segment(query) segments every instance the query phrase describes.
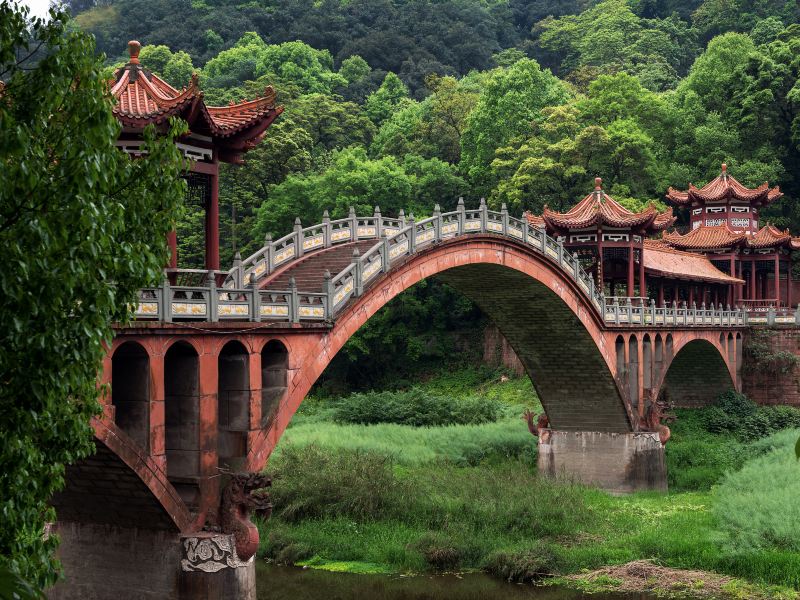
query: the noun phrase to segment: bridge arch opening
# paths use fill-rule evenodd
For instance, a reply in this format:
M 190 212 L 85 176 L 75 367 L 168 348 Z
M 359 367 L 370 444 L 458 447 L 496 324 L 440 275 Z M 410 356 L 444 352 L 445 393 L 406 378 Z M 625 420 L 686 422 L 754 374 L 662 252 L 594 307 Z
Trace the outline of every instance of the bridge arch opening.
M 700 338 L 687 342 L 678 352 L 667 369 L 661 391 L 678 407 L 702 407 L 712 405 L 720 394 L 735 387 L 725 360 L 724 350 L 719 349 L 711 342 Z
M 262 379 L 261 402 L 261 427 L 265 429 L 270 427 L 286 394 L 288 387 L 288 378 L 289 356 L 286 346 L 278 340 L 270 340 L 264 346 L 261 352 L 261 373 Z
M 246 348 L 239 341 L 229 341 L 222 349 L 218 357 L 218 455 L 220 467 L 236 471 L 242 466 L 247 455 L 247 439 L 250 426 L 250 373 L 249 354 Z
M 654 352 L 654 366 L 653 381 L 659 381 L 664 368 L 664 348 L 663 339 L 660 333 L 655 335 Z
M 137 342 L 129 341 L 118 346 L 112 357 L 111 398 L 114 409 L 114 420 L 118 427 L 147 452 L 149 448 L 150 426 L 150 362 L 148 352 Z
M 185 341 L 178 341 L 169 348 L 165 356 L 164 367 L 165 413 L 165 448 L 168 478 L 188 505 L 194 506 L 199 499 L 198 479 L 200 471 L 199 430 L 199 403 L 200 399 L 199 372 L 199 357 L 193 346 Z
M 629 397 L 632 407 L 638 407 L 639 403 L 639 349 L 637 335 L 631 335 L 628 342 L 629 350 L 628 389 Z
M 616 357 L 617 375 L 620 381 L 627 381 L 626 343 L 624 338 L 622 335 L 618 335 L 615 341 L 615 351 Z

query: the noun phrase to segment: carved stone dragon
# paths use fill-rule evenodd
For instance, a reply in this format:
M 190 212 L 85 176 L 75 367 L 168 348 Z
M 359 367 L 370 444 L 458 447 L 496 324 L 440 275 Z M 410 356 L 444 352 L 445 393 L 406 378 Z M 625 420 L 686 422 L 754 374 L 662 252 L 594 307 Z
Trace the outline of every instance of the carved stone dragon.
M 265 488 L 271 486 L 271 480 L 268 476 L 257 473 L 237 473 L 232 475 L 230 481 L 223 491 L 221 506 L 221 525 L 224 532 L 234 535 L 237 557 L 242 561 L 247 561 L 254 555 L 258 547 L 259 539 L 258 528 L 249 518 L 254 514 L 267 518 L 271 515 L 272 507 L 269 494 Z
M 539 437 L 539 432 L 549 427 L 549 420 L 545 413 L 539 415 L 536 423 L 534 423 L 534 415 L 530 410 L 526 410 L 522 417 L 528 423 L 528 428 L 532 435 Z
M 653 431 L 658 432 L 661 443 L 665 445 L 671 436 L 670 428 L 662 422 L 670 423 L 675 421 L 677 417 L 673 414 L 665 412 L 672 407 L 665 394 L 664 396 L 652 401 L 648 402 L 648 407 L 646 413 L 641 421 L 642 429 L 648 431 Z

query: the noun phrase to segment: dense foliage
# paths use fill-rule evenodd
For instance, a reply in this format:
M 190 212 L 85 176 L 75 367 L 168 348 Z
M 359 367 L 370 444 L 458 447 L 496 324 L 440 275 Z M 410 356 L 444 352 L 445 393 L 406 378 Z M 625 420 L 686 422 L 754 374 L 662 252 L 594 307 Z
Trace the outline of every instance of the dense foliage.
M 67 30 L 65 15 L 56 14 L 48 24 L 38 21 L 30 25 L 14 3 L 0 2 L 0 99 L 0 243 L 4 255 L 0 271 L 0 435 L 0 564 L 40 587 L 53 583 L 55 537 L 44 537 L 45 523 L 55 520 L 47 500 L 64 484 L 64 465 L 92 451 L 90 417 L 98 411 L 96 379 L 114 321 L 125 321 L 137 288 L 159 280 L 167 249 L 151 241 L 165 238 L 184 190 L 180 177 L 181 156 L 168 136 L 156 142 L 149 131 L 147 159 L 133 161 L 114 146 L 120 128 L 113 116 L 102 63 L 96 57 L 91 36 Z
M 288 234 L 297 215 L 305 225 L 320 221 L 324 209 L 341 218 L 352 205 L 363 215 L 379 204 L 384 214 L 429 215 L 435 203 L 452 210 L 459 195 L 472 205 L 483 195 L 495 209 L 505 202 L 513 214 L 545 207 L 565 210 L 591 189 L 592 177 L 602 176 L 607 192 L 633 209 L 661 200 L 667 187 L 702 183 L 717 175 L 724 160 L 738 179 L 750 186 L 769 180 L 787 193 L 782 201 L 763 211 L 762 219 L 800 232 L 800 83 L 800 10 L 795 0 L 558 0 L 503 0 L 489 4 L 471 0 L 362 0 L 347 2 L 297 0 L 180 0 L 71 0 L 77 26 L 95 34 L 110 63 L 121 63 L 128 38 L 144 42 L 140 60 L 177 86 L 185 84 L 193 70 L 199 71 L 208 102 L 221 104 L 258 95 L 267 84 L 275 86 L 286 109 L 259 147 L 247 155 L 244 166 L 222 169 L 222 263 L 230 262 L 236 248 L 245 256 L 261 247 L 266 234 Z M 436 348 L 426 357 L 440 364 L 457 344 L 451 327 L 480 327 L 480 313 L 465 302 L 456 305 L 455 317 L 435 317 L 451 310 L 454 296 L 433 285 L 414 292 L 414 300 L 393 302 L 382 318 L 371 321 L 333 365 L 338 381 L 351 380 L 360 358 L 402 357 L 395 365 L 413 364 L 420 348 Z M 186 213 L 179 226 L 181 265 L 199 267 L 202 261 L 202 222 L 199 213 Z M 369 386 L 382 368 L 356 378 Z M 416 316 L 406 326 L 401 314 L 412 305 Z
M 476 424 L 493 422 L 497 420 L 500 408 L 497 402 L 489 401 L 479 397 L 459 398 L 447 395 L 432 394 L 419 388 L 414 388 L 406 391 L 374 391 L 352 394 L 336 403 L 334 421 L 340 423 L 355 423 L 364 424 L 391 423 L 414 426 L 434 426 Z

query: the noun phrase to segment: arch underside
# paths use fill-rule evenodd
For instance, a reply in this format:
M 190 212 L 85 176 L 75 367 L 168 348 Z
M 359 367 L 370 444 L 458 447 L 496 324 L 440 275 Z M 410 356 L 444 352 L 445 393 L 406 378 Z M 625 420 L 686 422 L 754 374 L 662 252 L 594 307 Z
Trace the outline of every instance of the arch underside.
M 455 267 L 437 274 L 436 278 L 462 293 L 478 305 L 496 325 L 516 352 L 532 381 L 552 427 L 564 430 L 622 432 L 631 431 L 631 426 L 615 380 L 590 334 L 575 314 L 560 297 L 541 282 L 527 274 L 501 265 L 485 263 Z
M 719 349 L 707 340 L 698 339 L 687 342 L 678 352 L 667 369 L 660 390 L 660 395 L 678 407 L 693 408 L 707 406 L 713 403 L 720 394 L 735 388 L 731 373 Z

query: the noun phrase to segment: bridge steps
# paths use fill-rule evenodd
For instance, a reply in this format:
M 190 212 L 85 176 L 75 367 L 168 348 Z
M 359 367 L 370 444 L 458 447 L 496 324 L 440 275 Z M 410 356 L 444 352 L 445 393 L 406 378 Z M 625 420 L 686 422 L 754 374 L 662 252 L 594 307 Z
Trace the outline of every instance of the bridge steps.
M 261 289 L 288 290 L 290 277 L 294 277 L 299 290 L 305 292 L 317 292 L 322 290 L 325 270 L 330 271 L 331 275 L 336 275 L 352 262 L 354 249 L 358 248 L 361 254 L 378 243 L 375 239 L 361 241 L 334 246 L 326 250 L 312 254 L 292 265 L 287 269 L 265 279 Z

